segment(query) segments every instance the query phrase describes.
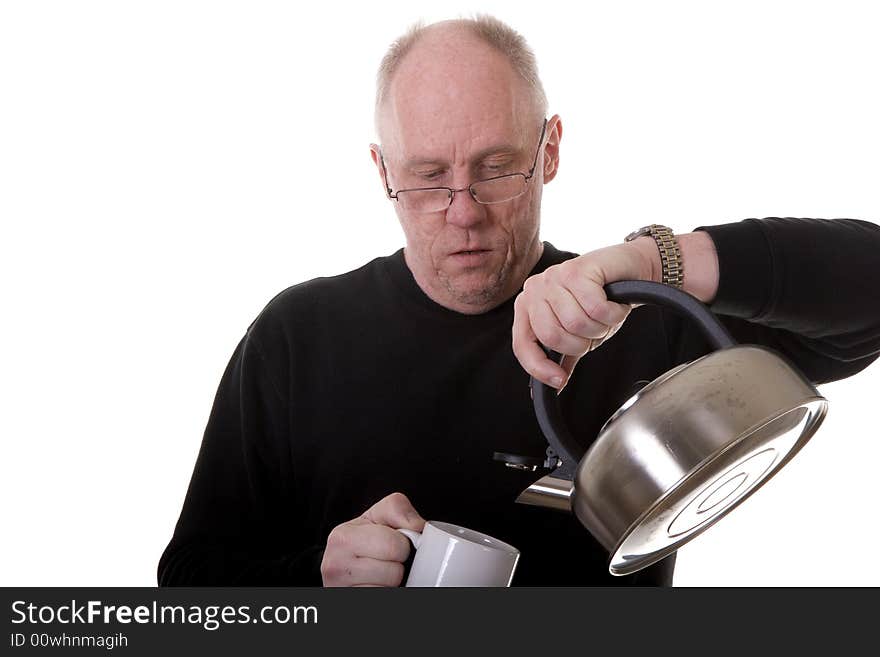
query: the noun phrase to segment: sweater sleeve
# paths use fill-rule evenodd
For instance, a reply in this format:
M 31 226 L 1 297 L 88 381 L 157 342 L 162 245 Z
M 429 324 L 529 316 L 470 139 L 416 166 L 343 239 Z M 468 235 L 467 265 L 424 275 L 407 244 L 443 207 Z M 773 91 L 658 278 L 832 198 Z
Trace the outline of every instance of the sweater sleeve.
M 234 352 L 220 383 L 181 513 L 172 538 L 158 564 L 158 582 L 160 586 L 187 585 L 321 585 L 320 567 L 324 546 L 309 545 L 298 535 L 293 514 L 289 449 L 286 445 L 289 421 L 286 404 L 252 327 Z
M 873 281 L 880 272 L 880 226 L 864 221 L 849 219 L 824 220 L 818 219 L 768 218 L 697 228 L 712 236 L 719 258 L 719 288 L 710 308 L 728 328 L 738 342 L 769 346 L 790 358 L 813 383 L 821 383 L 844 378 L 864 369 L 880 355 L 880 296 Z M 695 328 L 679 318 L 673 319 L 667 314 L 673 357 L 679 362 L 697 357 L 707 349 L 704 342 L 695 337 Z

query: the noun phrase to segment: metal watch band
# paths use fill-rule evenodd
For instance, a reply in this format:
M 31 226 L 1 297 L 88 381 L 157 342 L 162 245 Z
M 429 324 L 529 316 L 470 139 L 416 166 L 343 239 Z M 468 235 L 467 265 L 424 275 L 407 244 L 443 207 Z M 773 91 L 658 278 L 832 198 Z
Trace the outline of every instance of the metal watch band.
M 672 230 L 668 227 L 656 224 L 652 224 L 636 231 L 625 238 L 626 242 L 631 241 L 641 236 L 650 235 L 654 240 L 659 250 L 662 267 L 662 283 L 681 289 L 683 284 L 683 266 L 679 244 Z

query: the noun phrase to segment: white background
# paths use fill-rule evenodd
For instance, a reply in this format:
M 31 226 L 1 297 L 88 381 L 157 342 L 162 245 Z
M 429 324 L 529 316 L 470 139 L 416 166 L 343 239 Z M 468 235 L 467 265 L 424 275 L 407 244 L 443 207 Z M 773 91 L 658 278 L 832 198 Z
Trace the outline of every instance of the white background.
M 560 247 L 583 252 L 615 242 L 635 226 L 661 221 L 684 233 L 696 226 L 766 216 L 880 218 L 880 95 L 880 24 L 869 2 L 412 2 L 355 3 L 153 2 L 5 2 L 0 5 L 0 271 L 3 298 L 0 457 L 0 585 L 153 585 L 156 564 L 176 521 L 220 375 L 239 337 L 270 297 L 292 283 L 353 268 L 402 246 L 402 235 L 370 163 L 374 71 L 387 45 L 416 19 L 435 20 L 482 10 L 493 13 L 524 33 L 535 49 L 551 105 L 564 121 L 560 174 L 544 193 L 543 236 Z M 850 380 L 821 387 L 831 403 L 827 422 L 794 462 L 741 508 L 679 553 L 676 585 L 878 585 L 877 468 L 880 457 L 876 412 L 880 364 Z M 830 255 L 846 267 L 846 253 Z

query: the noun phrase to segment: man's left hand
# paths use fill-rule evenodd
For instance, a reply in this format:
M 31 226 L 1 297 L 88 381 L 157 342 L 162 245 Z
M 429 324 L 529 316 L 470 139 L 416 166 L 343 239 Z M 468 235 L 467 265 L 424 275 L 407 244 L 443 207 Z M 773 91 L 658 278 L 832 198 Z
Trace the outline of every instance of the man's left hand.
M 607 283 L 623 280 L 654 280 L 655 269 L 659 267 L 659 254 L 652 238 L 646 237 L 632 242 L 600 249 L 550 267 L 540 274 L 528 278 L 514 303 L 513 350 L 520 363 L 529 374 L 548 385 L 561 390 L 567 382 L 578 360 L 613 336 L 627 318 L 632 306 L 608 301 L 603 288 Z M 541 345 L 564 355 L 561 365 L 549 360 Z

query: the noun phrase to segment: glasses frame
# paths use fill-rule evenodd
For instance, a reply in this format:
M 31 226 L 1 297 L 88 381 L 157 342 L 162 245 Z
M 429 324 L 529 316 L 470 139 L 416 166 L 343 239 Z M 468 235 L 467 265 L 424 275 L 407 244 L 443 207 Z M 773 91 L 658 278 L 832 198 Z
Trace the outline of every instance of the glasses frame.
M 433 211 L 427 211 L 422 213 L 439 212 L 447 209 L 451 206 L 456 192 L 468 191 L 474 201 L 483 205 L 488 205 L 507 202 L 521 196 L 526 190 L 515 196 L 503 201 L 496 201 L 488 203 L 479 201 L 473 189 L 474 185 L 486 182 L 523 175 L 526 185 L 533 176 L 537 165 L 537 160 L 540 153 L 546 131 L 548 121 L 545 117 L 532 166 L 527 174 L 522 172 L 511 173 L 474 181 L 465 187 L 457 189 L 443 186 L 431 187 L 409 188 L 393 191 L 387 180 L 387 170 L 381 150 L 379 152 L 383 173 L 383 179 L 385 183 L 388 198 L 399 202 L 398 194 L 406 192 L 423 191 L 438 191 L 443 190 L 448 193 L 448 201 L 446 207 Z

